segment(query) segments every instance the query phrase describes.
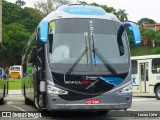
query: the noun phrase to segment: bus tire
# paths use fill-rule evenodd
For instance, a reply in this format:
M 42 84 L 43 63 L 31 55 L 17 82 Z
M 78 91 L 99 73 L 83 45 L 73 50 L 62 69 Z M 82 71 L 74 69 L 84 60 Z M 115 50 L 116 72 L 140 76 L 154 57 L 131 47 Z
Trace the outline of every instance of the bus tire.
M 26 97 L 25 88 L 25 84 L 24 86 L 24 95 L 25 101 L 25 105 L 29 105 L 30 104 L 30 100 Z
M 160 87 L 159 85 L 156 89 L 155 93 L 158 101 L 159 99 L 160 101 Z
M 97 111 L 98 115 L 107 115 L 109 111 L 108 110 L 105 110 L 101 111 Z
M 29 99 L 25 97 L 25 105 L 30 105 L 30 100 Z
M 4 98 L 1 98 L 0 101 L 0 105 L 3 105 L 4 102 Z
M 0 100 L 0 105 L 3 105 L 4 101 L 5 91 L 5 89 L 3 89 L 3 95 L 1 99 Z M 4 86 L 4 88 L 5 88 L 5 87 Z

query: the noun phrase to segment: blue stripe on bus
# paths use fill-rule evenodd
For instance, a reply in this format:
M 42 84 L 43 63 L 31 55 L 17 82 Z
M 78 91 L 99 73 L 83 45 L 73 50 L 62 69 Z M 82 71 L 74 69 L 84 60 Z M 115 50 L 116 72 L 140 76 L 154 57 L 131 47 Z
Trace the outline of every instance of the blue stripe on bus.
M 119 85 L 123 80 L 122 78 L 114 77 L 99 77 L 101 81 L 102 80 L 106 82 L 115 86 Z
M 62 10 L 63 11 L 70 14 L 79 15 L 103 15 L 107 12 L 106 11 L 98 7 L 83 5 L 70 5 L 72 6 L 63 7 Z

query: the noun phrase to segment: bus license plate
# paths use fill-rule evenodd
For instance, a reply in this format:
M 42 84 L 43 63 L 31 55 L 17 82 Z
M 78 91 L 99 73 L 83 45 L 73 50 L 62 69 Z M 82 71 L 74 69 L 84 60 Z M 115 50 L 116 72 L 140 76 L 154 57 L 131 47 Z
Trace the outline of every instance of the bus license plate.
M 85 104 L 100 104 L 100 99 L 86 99 L 85 102 Z

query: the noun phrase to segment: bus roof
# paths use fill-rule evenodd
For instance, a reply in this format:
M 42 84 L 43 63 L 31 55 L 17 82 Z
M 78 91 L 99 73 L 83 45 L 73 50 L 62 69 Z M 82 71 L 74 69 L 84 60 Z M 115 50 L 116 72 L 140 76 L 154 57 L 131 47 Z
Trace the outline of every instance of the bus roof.
M 146 59 L 159 58 L 160 58 L 160 55 L 146 55 L 144 56 L 135 56 L 131 57 L 131 60 L 139 60 L 144 59 L 142 60 Z
M 80 4 L 71 4 L 67 5 L 64 5 L 58 8 L 57 10 L 53 11 L 44 18 L 43 20 L 47 20 L 49 22 L 55 19 L 68 18 L 92 18 L 107 19 L 112 20 L 119 21 L 118 19 L 114 14 L 108 13 L 103 9 L 99 7 L 95 6 Z
M 23 67 L 20 65 L 15 65 L 13 66 L 9 66 L 12 67 Z

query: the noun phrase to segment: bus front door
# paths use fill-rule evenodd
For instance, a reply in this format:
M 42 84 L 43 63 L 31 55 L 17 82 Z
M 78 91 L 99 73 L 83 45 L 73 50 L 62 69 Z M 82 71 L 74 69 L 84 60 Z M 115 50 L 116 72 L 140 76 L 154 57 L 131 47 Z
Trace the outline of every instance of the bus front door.
M 149 91 L 149 86 L 148 73 L 148 62 L 144 62 L 146 63 L 142 63 L 138 64 L 140 65 L 140 77 L 141 83 L 140 81 L 141 85 L 141 92 L 144 93 L 148 93 Z

